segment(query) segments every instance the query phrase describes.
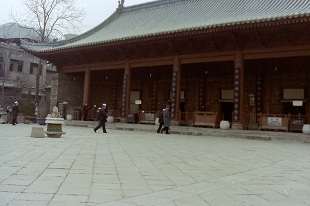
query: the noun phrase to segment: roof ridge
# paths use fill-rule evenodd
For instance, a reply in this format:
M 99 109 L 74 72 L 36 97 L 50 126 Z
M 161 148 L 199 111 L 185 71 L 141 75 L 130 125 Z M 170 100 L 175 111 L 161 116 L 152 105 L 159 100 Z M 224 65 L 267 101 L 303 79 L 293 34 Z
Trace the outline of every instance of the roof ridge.
M 131 12 L 145 10 L 152 9 L 160 7 L 162 7 L 173 4 L 181 3 L 191 1 L 202 1 L 200 0 L 156 0 L 158 1 L 147 2 L 139 4 L 126 7 L 123 7 L 122 11 L 125 12 Z

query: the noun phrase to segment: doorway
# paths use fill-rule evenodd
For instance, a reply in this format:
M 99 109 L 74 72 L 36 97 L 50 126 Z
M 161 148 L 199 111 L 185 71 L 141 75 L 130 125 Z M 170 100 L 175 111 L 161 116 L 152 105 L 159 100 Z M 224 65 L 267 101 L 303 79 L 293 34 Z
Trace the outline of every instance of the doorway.
M 180 104 L 180 108 L 181 112 L 186 112 L 186 102 L 183 100 L 181 100 Z
M 221 104 L 223 119 L 224 120 L 231 122 L 232 120 L 233 104 L 234 103 L 228 102 L 222 102 Z
M 283 112 L 284 114 L 288 114 L 290 113 L 292 115 L 298 115 L 299 112 L 300 114 L 301 115 L 306 115 L 306 111 L 305 104 L 304 104 L 301 106 L 293 106 L 293 103 L 291 102 L 285 102 L 287 103 L 283 103 Z
M 130 111 L 131 113 L 135 113 L 139 112 L 140 108 L 140 104 L 135 104 L 136 99 L 137 100 L 140 100 L 140 91 L 131 91 L 130 94 Z

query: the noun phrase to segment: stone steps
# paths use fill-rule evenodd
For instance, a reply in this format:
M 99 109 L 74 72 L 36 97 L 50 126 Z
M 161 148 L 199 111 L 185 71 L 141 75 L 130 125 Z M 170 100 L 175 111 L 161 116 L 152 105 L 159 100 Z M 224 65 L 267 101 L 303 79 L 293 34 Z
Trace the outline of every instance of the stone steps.
M 232 129 L 226 130 L 222 130 L 218 128 L 204 128 L 200 127 L 178 126 L 172 126 L 169 131 L 169 133 L 174 134 L 184 135 L 203 136 L 228 137 L 233 138 L 242 138 L 252 140 L 263 140 L 267 141 L 274 140 L 294 140 L 304 142 L 310 142 L 310 135 L 305 135 L 302 133 L 285 132 L 271 131 L 244 130 L 238 130 Z M 119 130 L 133 131 L 156 132 L 158 127 L 157 125 L 143 124 L 120 123 L 106 123 L 106 129 Z M 65 121 L 65 126 L 88 127 L 93 128 L 97 126 L 98 122 L 90 121 L 77 121 L 71 120 L 73 121 Z

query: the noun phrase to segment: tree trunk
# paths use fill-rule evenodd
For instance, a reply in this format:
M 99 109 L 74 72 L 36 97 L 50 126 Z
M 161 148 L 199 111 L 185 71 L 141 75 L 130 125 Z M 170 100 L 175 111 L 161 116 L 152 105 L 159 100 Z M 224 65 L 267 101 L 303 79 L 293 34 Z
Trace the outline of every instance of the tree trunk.
M 42 70 L 42 59 L 39 59 L 38 71 L 36 75 L 36 86 L 35 97 L 35 101 L 38 105 L 39 101 L 39 86 L 40 78 Z
M 2 90 L 2 106 L 4 109 L 5 103 L 5 97 L 4 93 L 5 79 L 5 75 L 4 77 L 5 74 L 3 74 Z M 2 72 L 4 73 L 4 71 Z

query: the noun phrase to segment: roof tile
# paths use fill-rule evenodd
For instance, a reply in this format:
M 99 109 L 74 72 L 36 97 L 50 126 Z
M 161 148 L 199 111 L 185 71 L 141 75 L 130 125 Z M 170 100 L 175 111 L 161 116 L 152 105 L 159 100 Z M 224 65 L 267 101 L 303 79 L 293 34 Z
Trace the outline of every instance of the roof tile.
M 96 42 L 96 44 L 143 37 L 185 31 L 196 30 L 205 28 L 216 27 L 239 24 L 246 24 L 264 21 L 273 21 L 278 19 L 293 18 L 310 14 L 310 1 L 306 0 L 208 0 L 159 0 L 128 7 L 124 7 L 122 10 L 118 10 L 102 23 L 89 31 L 70 39 L 56 42 L 55 44 L 51 43 L 39 44 L 31 44 L 24 41 L 22 46 L 28 50 L 35 52 L 43 52 L 82 46 L 86 46 Z

